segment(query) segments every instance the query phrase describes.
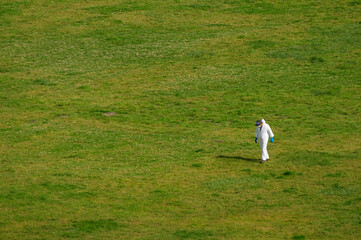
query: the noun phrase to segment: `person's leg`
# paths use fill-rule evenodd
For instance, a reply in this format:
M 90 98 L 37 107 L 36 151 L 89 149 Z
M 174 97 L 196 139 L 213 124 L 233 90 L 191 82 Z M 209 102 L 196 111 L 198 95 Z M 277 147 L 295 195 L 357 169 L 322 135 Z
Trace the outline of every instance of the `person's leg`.
M 264 148 L 266 160 L 270 159 L 269 158 L 269 157 L 267 149 L 268 139 L 265 143 L 265 148 L 264 146 L 265 150 Z
M 267 150 L 267 142 L 260 140 L 260 146 L 262 153 L 262 161 L 265 161 L 269 158 Z

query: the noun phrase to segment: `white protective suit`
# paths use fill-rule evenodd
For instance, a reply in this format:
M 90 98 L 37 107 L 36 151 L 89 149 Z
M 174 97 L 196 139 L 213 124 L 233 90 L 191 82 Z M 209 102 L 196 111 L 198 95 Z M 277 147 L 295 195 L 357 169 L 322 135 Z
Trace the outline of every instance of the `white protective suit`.
M 257 126 L 256 129 L 255 133 L 255 137 L 258 139 L 259 143 L 262 153 L 262 160 L 264 161 L 269 159 L 269 156 L 267 150 L 267 144 L 270 136 L 272 139 L 274 136 L 274 135 L 269 125 L 267 124 L 266 123 L 264 119 L 262 119 L 262 123 L 263 123 L 262 127 Z

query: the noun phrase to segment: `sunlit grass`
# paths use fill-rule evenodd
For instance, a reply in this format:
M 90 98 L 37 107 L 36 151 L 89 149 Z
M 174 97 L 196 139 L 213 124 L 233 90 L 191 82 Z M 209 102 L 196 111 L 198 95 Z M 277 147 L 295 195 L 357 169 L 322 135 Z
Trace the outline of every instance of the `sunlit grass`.
M 31 0 L 27 1 L 0 1 L 0 12 L 0 238 L 9 239 L 359 239 L 361 195 L 359 122 L 360 116 L 360 5 L 358 1 L 210 1 L 206 0 L 142 1 L 72 1 L 64 0 L 50 1 Z M 254 143 L 254 121 L 261 118 L 266 119 L 275 134 L 275 143 L 269 145 L 271 160 L 265 165 L 258 164 L 260 156 L 259 146 Z

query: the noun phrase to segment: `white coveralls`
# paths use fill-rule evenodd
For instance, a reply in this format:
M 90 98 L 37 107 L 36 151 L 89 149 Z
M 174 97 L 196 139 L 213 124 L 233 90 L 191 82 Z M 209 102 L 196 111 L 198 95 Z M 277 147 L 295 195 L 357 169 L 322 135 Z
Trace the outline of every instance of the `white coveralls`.
M 255 137 L 258 139 L 259 143 L 262 153 L 262 160 L 264 161 L 269 159 L 269 156 L 267 150 L 267 145 L 269 137 L 274 137 L 274 135 L 269 125 L 267 124 L 266 123 L 264 119 L 262 119 L 263 124 L 262 127 L 257 126 L 256 129 L 255 133 Z

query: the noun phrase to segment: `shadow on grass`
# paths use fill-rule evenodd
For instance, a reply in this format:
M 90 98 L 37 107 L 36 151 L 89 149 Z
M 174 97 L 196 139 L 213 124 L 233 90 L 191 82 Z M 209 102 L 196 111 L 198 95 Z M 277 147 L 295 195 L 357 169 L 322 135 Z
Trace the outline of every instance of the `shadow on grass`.
M 253 158 L 249 158 L 238 156 L 228 156 L 221 155 L 217 156 L 217 158 L 226 159 L 237 159 L 247 161 L 254 162 L 258 162 L 261 160 L 259 159 Z

